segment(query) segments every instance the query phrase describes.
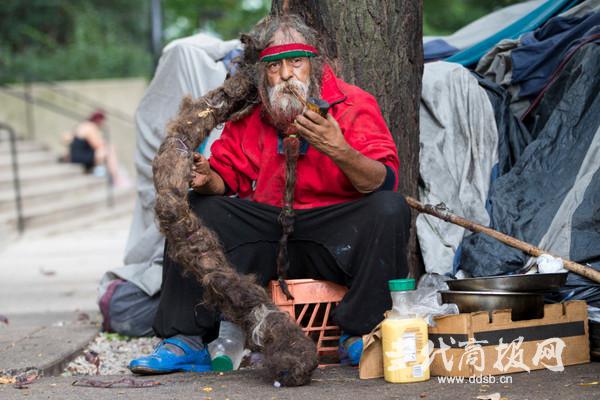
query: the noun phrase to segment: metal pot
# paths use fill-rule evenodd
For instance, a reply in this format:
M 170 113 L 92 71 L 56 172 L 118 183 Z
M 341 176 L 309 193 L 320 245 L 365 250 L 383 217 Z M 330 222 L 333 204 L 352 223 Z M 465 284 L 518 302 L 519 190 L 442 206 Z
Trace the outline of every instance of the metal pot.
M 453 303 L 457 305 L 461 313 L 466 313 L 480 311 L 491 311 L 505 309 L 511 309 L 512 321 L 543 318 L 544 303 L 543 294 L 539 293 L 488 291 L 450 291 L 440 291 L 443 303 Z
M 515 275 L 494 276 L 451 280 L 446 281 L 450 290 L 459 291 L 495 291 L 518 292 L 547 292 L 556 291 L 565 284 L 568 273 L 562 273 L 519 274 Z

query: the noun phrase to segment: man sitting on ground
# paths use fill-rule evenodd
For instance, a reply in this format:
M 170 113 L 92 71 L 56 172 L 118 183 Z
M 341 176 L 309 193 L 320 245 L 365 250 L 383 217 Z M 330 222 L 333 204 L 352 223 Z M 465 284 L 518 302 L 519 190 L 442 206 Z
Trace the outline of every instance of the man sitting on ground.
M 295 16 L 267 17 L 257 25 L 250 35 L 261 51 L 256 70 L 260 102 L 243 118 L 226 124 L 220 139 L 213 144 L 210 160 L 196 156 L 189 200 L 192 209 L 219 237 L 229 261 L 241 273 L 254 274 L 263 286 L 283 273 L 290 279 L 309 278 L 331 281 L 346 286 L 349 290 L 331 316 L 344 332 L 343 340 L 352 343 L 349 362 L 358 363 L 362 341 L 350 339 L 370 332 L 383 318 L 383 313 L 392 307 L 387 280 L 407 277 L 406 249 L 411 214 L 402 196 L 395 192 L 399 162 L 394 142 L 373 96 L 337 78 L 318 50 L 319 42 L 316 33 Z M 165 253 L 160 303 L 154 323 L 154 330 L 159 337 L 165 338 L 152 355 L 133 360 L 129 367 L 135 373 L 162 373 L 178 371 L 204 371 L 210 368 L 205 345 L 216 337 L 220 320 L 218 312 L 206 309 L 202 303 L 202 288 L 193 277 L 182 275 L 182 268 Z M 287 243 L 289 266 L 287 271 L 277 270 L 278 245 L 282 232 L 278 218 L 284 205 L 286 174 L 286 158 L 283 153 L 287 136 L 300 136 L 293 206 L 295 213 L 294 230 Z M 323 99 L 331 106 L 326 117 L 304 108 L 308 97 Z

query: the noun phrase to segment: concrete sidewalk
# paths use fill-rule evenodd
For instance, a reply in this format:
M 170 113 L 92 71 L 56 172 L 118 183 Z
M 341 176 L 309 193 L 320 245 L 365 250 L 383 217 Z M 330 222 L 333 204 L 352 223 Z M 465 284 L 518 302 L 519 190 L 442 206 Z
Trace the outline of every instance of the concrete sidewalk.
M 29 374 L 36 379 L 20 390 L 13 383 L 0 384 L 0 399 L 77 399 L 85 398 L 98 399 L 198 398 L 203 399 L 296 399 L 304 400 L 329 399 L 475 399 L 479 396 L 496 393 L 509 400 L 522 399 L 555 399 L 559 400 L 600 399 L 600 362 L 566 367 L 565 372 L 553 372 L 545 370 L 508 375 L 512 382 L 500 382 L 491 384 L 439 382 L 435 377 L 427 382 L 403 385 L 386 383 L 381 379 L 363 381 L 358 378 L 358 369 L 350 367 L 331 367 L 316 370 L 310 385 L 299 388 L 275 388 L 272 382 L 266 381 L 258 368 L 229 373 L 187 374 L 175 374 L 159 376 L 139 377 L 133 375 L 64 377 L 59 375 L 69 360 L 81 352 L 96 335 L 99 329 L 98 315 L 93 313 L 69 312 L 57 313 L 27 314 L 13 317 L 8 325 L 0 323 L 0 382 L 10 376 Z M 119 382 L 111 388 L 76 386 L 85 383 L 87 379 L 95 380 L 94 385 L 111 382 Z M 144 381 L 150 386 L 142 388 L 127 387 Z M 123 383 L 122 379 L 134 379 Z
M 97 313 L 73 312 L 65 312 L 61 313 L 33 313 L 11 316 L 8 324 L 0 323 L 0 376 L 17 376 L 27 372 L 40 376 L 49 376 L 61 374 L 68 362 L 81 352 L 98 334 L 100 326 L 99 318 Z
M 512 383 L 483 385 L 474 383 L 439 383 L 435 377 L 426 382 L 411 384 L 389 384 L 380 379 L 364 381 L 358 380 L 358 369 L 350 367 L 330 367 L 316 371 L 310 385 L 296 388 L 276 388 L 262 377 L 260 370 L 248 370 L 222 374 L 215 373 L 201 374 L 175 374 L 153 377 L 133 378 L 135 383 L 144 382 L 148 385 L 157 385 L 143 388 L 129 388 L 117 385 L 112 388 L 76 386 L 86 383 L 85 379 L 94 377 L 67 377 L 43 378 L 32 383 L 22 390 L 10 385 L 0 385 L 0 398 L 8 400 L 19 399 L 135 399 L 146 400 L 150 398 L 161 399 L 293 399 L 303 400 L 332 399 L 476 399 L 481 396 L 499 393 L 500 397 L 510 400 L 526 399 L 579 400 L 600 399 L 600 362 L 584 365 L 568 367 L 561 373 L 546 370 L 511 375 Z M 124 376 L 105 376 L 96 380 L 106 383 L 122 380 Z
M 305 400 L 336 399 L 475 399 L 479 396 L 497 393 L 508 400 L 523 399 L 600 399 L 600 363 L 568 367 L 561 374 L 546 370 L 510 375 L 512 383 L 484 385 L 473 383 L 441 383 L 435 378 L 423 383 L 403 385 L 386 384 L 382 379 L 360 381 L 356 367 L 332 367 L 316 371 L 311 384 L 300 388 L 276 388 L 262 377 L 260 370 L 252 369 L 224 374 L 177 374 L 141 378 L 130 375 L 73 377 L 59 376 L 69 360 L 78 354 L 92 341 L 100 329 L 98 312 L 80 310 L 96 310 L 96 288 L 99 278 L 106 269 L 120 265 L 129 225 L 129 218 L 118 220 L 96 224 L 92 228 L 46 237 L 26 236 L 1 250 L 3 278 L 0 282 L 0 313 L 8 317 L 10 324 L 0 323 L 0 399 L 131 399 L 166 398 L 219 399 L 297 399 Z M 122 381 L 113 388 L 82 387 L 86 379 L 97 379 L 104 383 Z M 13 376 L 28 376 L 35 379 L 20 390 L 10 383 Z M 152 386 L 142 388 L 123 387 L 140 381 Z
M 97 309 L 97 289 L 100 278 L 106 270 L 122 265 L 131 216 L 106 221 L 97 221 L 90 226 L 58 234 L 44 235 L 34 232 L 28 233 L 0 248 L 0 268 L 2 275 L 0 282 L 0 313 L 10 317 L 17 314 L 49 312 L 61 312 Z
M 272 382 L 266 381 L 261 370 L 252 369 L 223 374 L 216 373 L 202 374 L 175 374 L 159 376 L 139 377 L 133 375 L 64 377 L 59 376 L 69 360 L 81 352 L 96 335 L 99 329 L 98 314 L 70 312 L 59 313 L 28 314 L 13 317 L 8 325 L 0 324 L 0 379 L 21 374 L 35 378 L 31 383 L 18 390 L 14 384 L 0 384 L 0 399 L 79 399 L 83 398 L 100 399 L 124 398 L 145 400 L 150 398 L 249 399 L 297 399 L 302 400 L 325 399 L 474 399 L 480 396 L 496 393 L 509 400 L 522 399 L 555 399 L 559 400 L 600 399 L 600 362 L 567 367 L 564 372 L 553 372 L 545 370 L 509 375 L 513 382 L 496 383 L 488 385 L 475 383 L 455 383 L 441 382 L 435 377 L 427 382 L 404 385 L 387 384 L 381 379 L 363 381 L 358 378 L 358 369 L 350 367 L 331 367 L 316 370 L 310 385 L 299 388 L 275 388 Z M 111 388 L 77 386 L 87 384 L 90 378 L 96 386 L 103 383 L 118 382 Z M 128 387 L 132 384 L 146 383 L 149 387 L 137 388 Z

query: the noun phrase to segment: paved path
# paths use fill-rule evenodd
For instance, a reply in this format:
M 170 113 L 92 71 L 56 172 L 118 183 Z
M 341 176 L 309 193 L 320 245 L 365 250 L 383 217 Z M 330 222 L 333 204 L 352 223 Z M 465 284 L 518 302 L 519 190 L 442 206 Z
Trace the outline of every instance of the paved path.
M 106 269 L 120 264 L 128 232 L 129 220 L 124 218 L 65 234 L 43 237 L 26 236 L 0 250 L 0 268 L 2 275 L 0 282 L 0 313 L 9 317 L 9 325 L 0 322 L 0 399 L 141 399 L 293 399 L 306 400 L 329 399 L 475 399 L 482 395 L 497 393 L 509 400 L 524 399 L 555 399 L 559 400 L 600 399 L 600 363 L 567 367 L 564 372 L 539 371 L 510 375 L 512 383 L 485 385 L 477 384 L 439 383 L 436 377 L 425 383 L 402 385 L 387 384 L 381 379 L 361 381 L 355 368 L 339 367 L 317 370 L 310 385 L 299 388 L 277 388 L 262 378 L 260 370 L 248 370 L 225 374 L 175 374 L 156 377 L 133 378 L 137 381 L 159 382 L 158 386 L 143 388 L 97 388 L 73 386 L 74 382 L 86 377 L 55 377 L 69 359 L 83 348 L 99 330 L 97 313 L 87 311 L 84 316 L 80 310 L 96 310 L 96 289 L 99 278 Z M 1 379 L 27 370 L 46 376 L 35 380 L 25 388 L 17 389 L 13 384 L 2 384 Z M 102 376 L 101 381 L 123 380 L 123 376 Z
M 52 376 L 61 374 L 68 362 L 77 355 L 96 337 L 100 326 L 98 313 L 66 312 L 60 313 L 30 313 L 11 316 L 8 324 L 0 324 L 0 376 L 17 376 L 29 371 L 38 375 Z
M 83 378 L 70 377 L 44 378 L 33 383 L 26 389 L 17 389 L 12 386 L 0 385 L 0 398 L 7 400 L 20 399 L 138 399 L 142 400 L 155 399 L 275 399 L 306 400 L 339 399 L 351 400 L 360 399 L 419 399 L 441 399 L 454 400 L 475 399 L 479 396 L 497 393 L 509 400 L 534 400 L 541 399 L 564 400 L 600 399 L 600 387 L 596 385 L 585 385 L 600 380 L 600 363 L 569 367 L 562 374 L 546 370 L 511 375 L 514 381 L 509 384 L 440 384 L 435 377 L 427 382 L 412 384 L 389 384 L 380 379 L 362 381 L 357 378 L 357 369 L 348 367 L 332 367 L 316 371 L 311 385 L 298 388 L 277 388 L 262 378 L 259 370 L 248 370 L 220 375 L 215 373 L 205 374 L 174 374 L 155 377 L 134 378 L 138 381 L 157 382 L 161 385 L 145 388 L 105 388 L 72 386 L 74 382 Z M 124 377 L 101 377 L 104 382 L 119 380 Z
M 0 270 L 2 274 L 0 281 L 0 313 L 8 316 L 33 312 L 59 312 L 97 309 L 96 302 L 98 282 L 103 273 L 109 268 L 121 265 L 131 217 L 122 218 L 100 223 L 88 228 L 81 228 L 72 232 L 46 236 L 27 234 L 0 249 Z

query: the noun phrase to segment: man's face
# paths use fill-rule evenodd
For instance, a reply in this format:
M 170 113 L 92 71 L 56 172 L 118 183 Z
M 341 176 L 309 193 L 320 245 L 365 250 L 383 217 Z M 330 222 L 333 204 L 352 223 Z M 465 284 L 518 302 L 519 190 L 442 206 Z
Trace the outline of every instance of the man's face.
M 306 57 L 294 57 L 268 62 L 264 65 L 265 71 L 266 83 L 271 117 L 273 121 L 280 129 L 284 129 L 290 125 L 296 117 L 304 111 L 304 104 L 298 98 L 298 96 L 304 99 L 308 98 L 311 70 L 311 65 L 310 60 Z M 274 35 L 271 41 L 271 45 L 277 45 L 297 42 L 304 43 L 304 38 L 298 33 L 294 31 L 285 31 L 279 30 Z
M 308 85 L 310 77 L 311 67 L 310 60 L 306 57 L 297 57 L 268 62 L 266 65 L 266 74 L 269 87 L 274 87 L 279 84 L 287 82 L 291 80 L 296 80 Z
M 295 79 L 307 85 L 309 84 L 311 65 L 307 57 L 298 57 L 269 62 L 266 67 L 267 81 L 269 87 L 273 87 L 280 83 L 289 81 L 291 79 Z M 279 29 L 273 35 L 270 41 L 270 46 L 292 43 L 305 43 L 305 39 L 301 34 L 294 30 L 288 29 L 285 30 Z

